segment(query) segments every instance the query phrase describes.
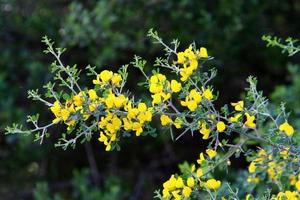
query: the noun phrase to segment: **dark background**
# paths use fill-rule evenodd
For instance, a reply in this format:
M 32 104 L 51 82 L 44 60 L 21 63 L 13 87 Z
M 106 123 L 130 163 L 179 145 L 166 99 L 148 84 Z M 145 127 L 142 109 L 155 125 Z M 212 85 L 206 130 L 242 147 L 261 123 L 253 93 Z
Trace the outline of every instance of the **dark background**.
M 94 0 L 80 1 L 54 0 L 0 0 L 0 180 L 0 199 L 151 199 L 154 191 L 173 173 L 177 171 L 177 164 L 184 161 L 194 161 L 205 144 L 199 135 L 187 135 L 177 142 L 172 142 L 168 133 L 160 132 L 158 138 L 144 137 L 132 137 L 122 142 L 120 152 L 104 152 L 104 146 L 97 141 L 97 135 L 89 145 L 78 145 L 75 150 L 70 149 L 66 151 L 55 148 L 54 144 L 60 133 L 60 128 L 50 130 L 52 136 L 41 146 L 33 141 L 33 137 L 20 135 L 4 136 L 4 128 L 14 122 L 25 124 L 26 114 L 41 113 L 45 124 L 52 119 L 52 114 L 42 105 L 26 99 L 28 89 L 39 88 L 53 77 L 48 70 L 53 58 L 42 53 L 44 46 L 40 41 L 43 35 L 47 35 L 59 45 L 68 49 L 63 58 L 63 62 L 71 65 L 77 63 L 82 70 L 89 64 L 97 66 L 98 71 L 105 68 L 116 70 L 123 64 L 129 63 L 136 53 L 149 61 L 145 72 L 151 73 L 154 57 L 163 55 L 162 48 L 152 43 L 146 36 L 148 30 L 153 27 L 167 43 L 176 37 L 181 41 L 181 51 L 193 41 L 199 46 L 205 46 L 215 59 L 206 65 L 218 68 L 218 76 L 213 82 L 215 89 L 221 93 L 217 104 L 221 105 L 238 99 L 246 85 L 245 79 L 250 75 L 258 76 L 259 89 L 263 90 L 265 95 L 273 97 L 275 102 L 280 102 L 285 91 L 298 92 L 299 81 L 295 83 L 288 72 L 288 63 L 299 63 L 299 56 L 289 57 L 276 48 L 267 48 L 261 38 L 263 34 L 275 35 L 284 38 L 291 36 L 299 39 L 300 22 L 300 1 L 294 0 L 278 1 L 249 0 L 245 1 L 235 0 L 195 1 L 183 0 L 109 0 L 98 1 Z M 136 81 L 144 79 L 136 69 L 130 68 L 128 88 L 136 91 L 138 97 L 144 96 L 145 89 L 136 87 Z M 233 169 L 244 169 L 244 161 L 233 162 Z M 82 78 L 81 84 L 89 86 L 91 80 Z M 290 92 L 287 99 L 294 102 L 295 96 Z M 90 160 L 96 159 L 96 164 L 91 165 Z M 278 89 L 276 85 L 285 85 Z M 290 84 L 294 84 L 293 91 Z M 99 170 L 92 171 L 93 167 Z

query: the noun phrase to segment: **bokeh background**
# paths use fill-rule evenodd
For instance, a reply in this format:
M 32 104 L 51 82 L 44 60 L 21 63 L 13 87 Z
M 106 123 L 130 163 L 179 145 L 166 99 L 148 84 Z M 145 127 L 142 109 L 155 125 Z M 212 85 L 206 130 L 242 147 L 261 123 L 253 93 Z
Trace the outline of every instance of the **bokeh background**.
M 158 138 L 144 137 L 133 137 L 122 142 L 122 150 L 118 152 L 104 152 L 104 147 L 98 142 L 96 134 L 91 144 L 77 145 L 76 149 L 63 150 L 53 147 L 60 132 L 59 128 L 50 130 L 52 136 L 41 146 L 33 141 L 33 137 L 21 135 L 4 136 L 4 128 L 16 122 L 26 125 L 26 114 L 42 113 L 45 123 L 52 119 L 51 113 L 43 105 L 32 102 L 26 98 L 28 89 L 39 88 L 53 77 L 48 70 L 53 58 L 42 53 L 44 47 L 41 41 L 42 36 L 46 35 L 53 39 L 57 45 L 68 49 L 63 58 L 64 62 L 71 65 L 77 63 L 79 68 L 83 69 L 89 64 L 96 66 L 99 71 L 105 68 L 116 70 L 123 64 L 129 63 L 136 53 L 153 63 L 155 57 L 163 55 L 162 48 L 149 40 L 146 35 L 150 28 L 156 29 L 167 43 L 176 37 L 181 41 L 181 49 L 187 47 L 189 43 L 194 42 L 199 46 L 205 46 L 211 56 L 216 57 L 209 65 L 218 68 L 218 76 L 213 82 L 215 89 L 220 92 L 218 106 L 238 99 L 246 86 L 245 78 L 250 75 L 258 76 L 259 88 L 276 104 L 286 100 L 298 127 L 300 115 L 300 87 L 299 56 L 289 57 L 276 48 L 267 48 L 261 38 L 263 34 L 275 35 L 284 38 L 291 36 L 299 39 L 300 22 L 300 1 L 296 0 L 279 1 L 249 0 L 245 1 L 231 0 L 200 1 L 196 0 L 89 0 L 81 1 L 59 0 L 0 0 L 0 199 L 30 199 L 41 200 L 84 199 L 88 200 L 101 199 L 152 199 L 153 193 L 171 174 L 177 171 L 177 164 L 186 161 L 194 161 L 205 144 L 198 135 L 187 135 L 177 142 L 172 142 L 169 133 L 160 132 Z M 136 90 L 138 96 L 150 96 L 136 86 L 136 82 L 143 78 L 137 70 L 130 68 L 128 88 Z M 245 161 L 232 161 L 234 171 L 245 169 Z M 90 84 L 90 80 L 83 79 L 81 83 L 86 85 Z M 152 72 L 150 63 L 145 71 Z

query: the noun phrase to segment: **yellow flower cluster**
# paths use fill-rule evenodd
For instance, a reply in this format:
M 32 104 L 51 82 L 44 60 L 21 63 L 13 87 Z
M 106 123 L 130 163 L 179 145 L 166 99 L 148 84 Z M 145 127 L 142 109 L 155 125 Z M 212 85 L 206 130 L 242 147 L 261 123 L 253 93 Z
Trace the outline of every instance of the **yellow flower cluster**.
M 185 100 L 180 102 L 182 106 L 186 107 L 192 112 L 196 110 L 198 106 L 201 102 L 203 98 L 204 98 L 209 101 L 213 99 L 212 89 L 206 89 L 202 88 L 202 92 L 201 93 L 199 92 L 195 89 L 190 90 L 188 94 L 185 98 Z
M 237 113 L 233 116 L 229 118 L 229 120 L 231 123 L 235 123 L 239 122 L 240 119 L 243 115 L 243 113 L 240 113 L 244 111 L 244 101 L 237 101 L 239 102 L 234 102 L 230 104 L 234 107 L 234 110 L 240 112 L 238 113 Z M 256 128 L 255 118 L 256 119 L 254 115 L 252 115 L 247 112 L 245 112 L 246 120 L 243 125 L 243 128 L 247 128 L 254 129 Z
M 181 101 L 181 105 L 187 107 L 191 112 L 192 110 L 192 112 L 196 110 L 196 109 L 200 103 L 202 99 L 202 97 L 200 93 L 195 89 L 192 89 L 186 97 L 184 101 Z
M 98 74 L 95 80 L 93 80 L 93 83 L 96 85 L 100 85 L 102 87 L 106 87 L 104 86 L 110 85 L 118 87 L 122 86 L 121 85 L 120 82 L 121 84 L 122 79 L 121 75 L 117 73 L 112 73 L 114 72 L 107 70 L 105 70 Z
M 178 176 L 177 178 L 173 175 L 172 175 L 169 180 L 168 180 L 163 184 L 163 188 L 164 188 L 162 192 L 163 194 L 163 198 L 168 199 L 172 197 L 176 200 L 180 200 L 184 197 L 185 198 L 191 197 L 190 196 L 192 192 L 192 188 L 194 187 L 195 183 L 195 181 L 193 177 L 189 177 L 187 181 L 185 182 L 182 177 Z
M 279 192 L 275 198 L 271 198 L 274 200 L 299 200 L 300 198 L 300 196 L 299 192 L 293 191 L 287 191 L 283 192 Z
M 181 118 L 177 117 L 176 118 L 174 122 L 168 115 L 162 114 L 164 115 L 161 115 L 160 119 L 162 126 L 167 126 L 171 124 L 172 124 L 176 127 L 174 128 L 180 129 L 182 127 L 183 121 Z
M 278 182 L 282 176 L 283 173 L 286 166 L 286 163 L 283 161 L 275 161 L 272 155 L 268 155 L 266 151 L 262 149 L 257 153 L 257 156 L 250 164 L 248 168 L 249 173 L 252 174 L 248 177 L 247 181 L 250 183 L 254 183 L 255 184 L 259 183 L 260 178 L 255 176 L 255 174 L 262 172 L 266 172 L 268 176 L 268 179 L 272 182 Z M 290 175 L 290 184 L 295 186 L 297 190 L 299 190 L 300 192 L 300 175 L 298 175 L 298 180 L 297 180 L 295 175 Z M 284 159 L 288 156 L 288 150 L 282 150 L 284 151 L 280 152 L 280 157 Z
M 112 72 L 108 70 L 105 70 L 98 74 L 93 83 L 100 86 L 102 96 L 98 96 L 96 90 L 92 89 L 86 91 L 82 91 L 71 98 L 63 104 L 58 101 L 54 102 L 50 109 L 55 116 L 53 123 L 57 123 L 62 121 L 69 126 L 73 126 L 80 120 L 86 120 L 96 111 L 98 107 L 101 107 L 101 112 L 105 113 L 105 116 L 100 117 L 98 123 L 98 127 L 100 130 L 100 135 L 98 140 L 106 146 L 106 151 L 110 151 L 114 142 L 118 141 L 118 134 L 119 130 L 123 129 L 126 131 L 134 131 L 137 137 L 143 132 L 143 128 L 146 122 L 151 122 L 152 118 L 152 108 L 141 102 L 134 106 L 134 102 L 130 100 L 123 94 L 116 93 L 113 87 L 121 87 L 122 77 L 120 74 Z M 182 88 L 180 83 L 180 87 L 172 80 L 173 85 L 171 91 L 178 92 Z M 159 77 L 160 81 L 161 77 Z
M 95 111 L 100 102 L 98 101 L 98 97 L 96 91 L 92 89 L 87 92 L 87 94 L 83 91 L 79 93 L 74 96 L 69 100 L 67 100 L 63 106 L 61 102 L 60 103 L 57 99 L 50 108 L 50 109 L 55 116 L 53 123 L 57 123 L 63 120 L 65 124 L 69 126 L 74 126 L 76 123 L 80 118 L 81 115 L 84 120 L 87 120 L 91 114 Z M 88 110 L 84 110 L 83 104 L 86 102 L 90 105 Z M 75 115 L 78 113 L 80 115 Z
M 200 188 L 202 188 L 208 190 L 213 190 L 215 191 L 221 187 L 221 181 L 212 178 L 205 180 L 203 180 L 203 170 L 201 167 L 204 163 L 206 159 L 204 154 L 200 152 L 200 157 L 197 161 L 197 163 L 201 166 L 196 170 L 195 164 L 194 166 L 193 164 L 190 170 L 190 175 L 184 180 L 182 176 L 177 175 L 173 175 L 163 184 L 163 188 L 162 195 L 163 199 L 170 199 L 179 200 L 189 198 L 194 190 L 199 192 Z M 217 152 L 212 149 L 208 149 L 207 148 L 206 153 L 209 159 L 210 159 L 214 158 L 217 154 Z
M 99 128 L 105 131 L 100 133 L 99 141 L 104 143 L 106 146 L 106 151 L 110 151 L 112 143 L 116 141 L 118 131 L 123 127 L 125 131 L 134 131 L 138 137 L 143 131 L 143 127 L 146 122 L 150 122 L 152 119 L 152 111 L 151 113 L 152 108 L 148 108 L 146 104 L 141 102 L 135 107 L 133 106 L 131 101 L 123 95 L 117 96 L 111 92 L 103 101 L 107 108 L 106 113 L 107 113 L 105 117 L 101 117 L 99 124 Z M 119 113 L 119 116 L 111 113 L 112 112 Z
M 127 112 L 127 116 L 123 118 L 124 125 L 124 129 L 126 130 L 130 130 L 135 131 L 136 135 L 136 136 L 140 136 L 140 135 L 143 131 L 143 127 L 146 122 L 151 122 L 152 118 L 152 109 L 150 106 L 149 109 L 145 103 L 139 103 L 137 107 L 138 108 L 134 108 L 130 102 L 125 108 L 125 109 Z
M 176 93 L 180 92 L 182 87 L 180 83 L 175 80 L 168 81 L 165 75 L 159 73 L 150 77 L 149 84 L 149 90 L 152 94 L 152 104 L 153 106 L 161 103 L 166 101 L 171 98 L 171 93 Z
M 295 186 L 295 187 L 300 193 L 300 174 L 298 174 L 297 179 L 295 175 L 290 175 L 290 184 L 294 186 Z
M 208 57 L 207 51 L 206 48 L 202 47 L 199 51 L 194 52 L 192 46 L 191 46 L 185 50 L 185 51 L 177 53 L 177 63 L 181 65 L 180 72 L 181 77 L 181 81 L 185 81 L 197 70 L 198 66 L 198 60 L 201 59 L 207 59 Z
M 122 125 L 122 121 L 118 117 L 117 115 L 111 113 L 107 113 L 106 117 L 102 117 L 99 123 L 99 127 L 105 131 L 101 131 L 100 134 L 99 141 L 104 143 L 105 146 L 106 144 L 106 151 L 110 151 L 111 149 L 112 143 L 116 141 L 117 137 L 117 133 L 119 129 L 120 129 Z
M 256 184 L 259 183 L 260 179 L 261 178 L 257 177 L 254 175 L 253 174 L 257 171 L 257 165 L 262 165 L 267 158 L 267 154 L 265 150 L 263 149 L 261 149 L 257 154 L 257 156 L 250 164 L 248 168 L 249 173 L 253 175 L 250 176 L 248 177 L 247 181 L 250 183 Z
M 207 149 L 206 151 L 207 157 L 208 155 L 209 159 L 213 159 L 217 154 L 217 152 L 215 150 L 211 149 Z M 201 165 L 206 161 L 205 156 L 202 152 L 199 154 L 199 160 L 198 158 L 197 163 Z

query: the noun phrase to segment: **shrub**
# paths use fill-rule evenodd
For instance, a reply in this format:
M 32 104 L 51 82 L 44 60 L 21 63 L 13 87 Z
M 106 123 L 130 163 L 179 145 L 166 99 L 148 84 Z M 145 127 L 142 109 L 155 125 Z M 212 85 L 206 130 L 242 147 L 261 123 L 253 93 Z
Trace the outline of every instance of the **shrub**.
M 55 47 L 53 42 L 45 36 L 43 40 L 47 47 L 45 53 L 54 55 L 55 60 L 51 65 L 51 71 L 54 75 L 54 81 L 45 84 L 46 93 L 42 95 L 36 89 L 28 92 L 30 98 L 41 102 L 49 108 L 53 114 L 53 121 L 46 125 L 39 125 L 39 114 L 28 116 L 28 122 L 32 123 L 33 128 L 25 131 L 20 125 L 16 124 L 6 129 L 8 134 L 12 133 L 35 134 L 35 140 L 43 143 L 44 139 L 49 136 L 48 129 L 53 126 L 60 124 L 66 127 L 66 132 L 62 133 L 55 146 L 66 149 L 70 146 L 74 148 L 78 142 L 82 143 L 90 141 L 96 133 L 99 142 L 104 145 L 106 151 L 121 150 L 119 142 L 125 138 L 151 135 L 155 138 L 161 131 L 156 131 L 155 120 L 160 121 L 162 129 L 169 129 L 172 140 L 179 140 L 184 134 L 201 134 L 203 140 L 208 140 L 208 145 L 206 151 L 200 153 L 197 164 L 186 164 L 181 167 L 182 174 L 174 174 L 164 183 L 162 192 L 156 191 L 155 197 L 161 199 L 197 199 L 203 196 L 207 199 L 236 199 L 245 197 L 247 199 L 295 199 L 299 198 L 300 183 L 299 138 L 289 120 L 289 115 L 283 103 L 277 108 L 269 104 L 269 100 L 257 88 L 257 79 L 251 76 L 247 80 L 246 96 L 218 109 L 215 105 L 219 95 L 213 88 L 210 82 L 216 75 L 216 70 L 207 66 L 212 59 L 205 47 L 197 48 L 194 42 L 184 50 L 179 50 L 179 40 L 173 40 L 169 46 L 151 29 L 148 34 L 155 42 L 161 44 L 165 52 L 165 56 L 156 58 L 152 74 L 148 75 L 144 70 L 148 65 L 147 61 L 137 55 L 129 65 L 123 65 L 116 73 L 106 69 L 97 74 L 95 67 L 87 66 L 86 76 L 92 76 L 94 86 L 90 88 L 82 86 L 79 81 L 81 72 L 76 65 L 71 66 L 63 64 L 61 57 L 65 49 Z M 250 162 L 245 182 L 237 188 L 233 188 L 225 177 L 221 180 L 214 178 L 214 172 L 217 168 L 230 166 L 230 157 L 246 155 Z M 139 98 L 125 87 L 128 76 L 127 68 L 131 66 L 137 68 L 146 79 L 139 85 L 148 90 L 150 98 Z M 182 130 L 179 135 L 174 134 L 173 129 Z M 248 149 L 252 144 L 256 144 L 255 149 Z M 164 72 L 169 73 L 168 78 Z

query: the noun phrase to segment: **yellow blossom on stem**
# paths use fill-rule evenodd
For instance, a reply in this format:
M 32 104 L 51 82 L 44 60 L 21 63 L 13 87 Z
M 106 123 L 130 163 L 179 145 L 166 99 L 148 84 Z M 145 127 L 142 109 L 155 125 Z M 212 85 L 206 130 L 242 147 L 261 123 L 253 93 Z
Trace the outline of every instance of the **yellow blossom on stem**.
M 211 131 L 210 129 L 206 127 L 206 123 L 202 123 L 200 131 L 200 133 L 204 136 L 201 138 L 205 140 L 208 139 Z
M 93 101 L 97 99 L 98 99 L 98 97 L 96 91 L 92 89 L 91 88 L 88 92 L 89 98 Z
M 244 124 L 244 129 L 245 127 L 255 129 L 256 128 L 256 124 L 254 123 L 255 119 L 255 116 L 251 116 L 250 114 L 246 113 L 245 112 L 246 118 L 246 122 Z
M 235 103 L 231 103 L 231 104 L 235 109 L 237 111 L 242 111 L 244 107 L 244 101 L 239 101 Z
M 208 58 L 208 56 L 207 49 L 205 47 L 201 47 L 199 53 L 200 58 Z
M 198 170 L 197 168 L 196 174 L 198 178 L 201 178 L 203 175 L 203 171 L 200 167 Z
M 73 97 L 73 101 L 75 105 L 75 106 L 79 107 L 83 105 L 84 101 L 84 92 L 81 91 L 81 92 L 76 95 Z
M 249 166 L 248 169 L 249 173 L 255 173 L 256 169 L 256 165 L 255 162 L 252 161 Z
M 225 123 L 223 121 L 219 121 L 219 123 L 218 121 L 216 127 L 217 125 L 217 131 L 220 132 L 220 133 L 225 131 L 226 127 Z
M 243 114 L 239 113 L 234 116 L 235 117 L 230 117 L 229 120 L 230 122 L 234 123 L 238 122 L 240 118 L 242 115 Z
M 93 83 L 96 85 L 101 85 L 101 86 L 106 84 L 110 81 L 113 76 L 113 72 L 108 70 L 106 70 L 102 71 L 99 75 L 98 74 L 95 80 L 93 80 Z
M 112 78 L 111 79 L 112 85 L 114 85 L 118 87 L 120 86 L 120 82 L 122 81 L 122 78 L 120 74 L 116 73 L 114 73 Z
M 201 102 L 202 98 L 200 94 L 196 89 L 192 89 L 187 96 L 186 95 L 185 101 L 181 101 L 181 105 L 187 107 L 188 107 L 189 110 L 193 112 L 194 111 L 195 111 L 198 106 L 199 103 Z
M 183 121 L 183 120 L 177 117 L 174 122 L 175 123 L 173 123 L 176 128 L 179 129 L 182 127 Z
M 180 92 L 181 88 L 182 88 L 181 83 L 180 83 L 175 80 L 171 80 L 171 89 L 173 93 L 177 93 Z
M 296 189 L 299 191 L 300 191 L 300 178 L 295 184 Z
M 213 99 L 213 95 L 212 90 L 208 89 L 203 90 L 205 89 L 203 88 L 202 87 L 203 93 L 203 95 L 205 99 L 209 100 L 209 101 Z
M 187 186 L 192 188 L 193 186 L 194 188 L 195 182 L 195 181 L 193 177 L 189 177 L 187 180 Z
M 61 109 L 62 109 L 59 101 L 55 101 L 51 107 L 50 108 L 50 109 L 55 116 L 56 117 L 53 121 L 53 123 L 57 123 L 62 119 L 61 116 Z
M 212 149 L 207 149 L 206 152 L 210 159 L 214 158 L 217 154 L 217 152 Z
M 217 190 L 221 185 L 221 181 L 213 179 L 210 179 L 206 181 L 206 186 L 210 189 Z
M 162 114 L 164 115 L 161 115 L 160 120 L 161 120 L 161 124 L 164 126 L 165 126 L 171 123 L 172 121 L 170 117 L 166 115 Z
M 190 187 L 185 186 L 182 191 L 183 196 L 186 198 L 190 197 L 192 190 Z
M 205 160 L 204 154 L 202 153 L 200 153 L 199 158 L 197 161 L 197 163 L 201 165 Z

